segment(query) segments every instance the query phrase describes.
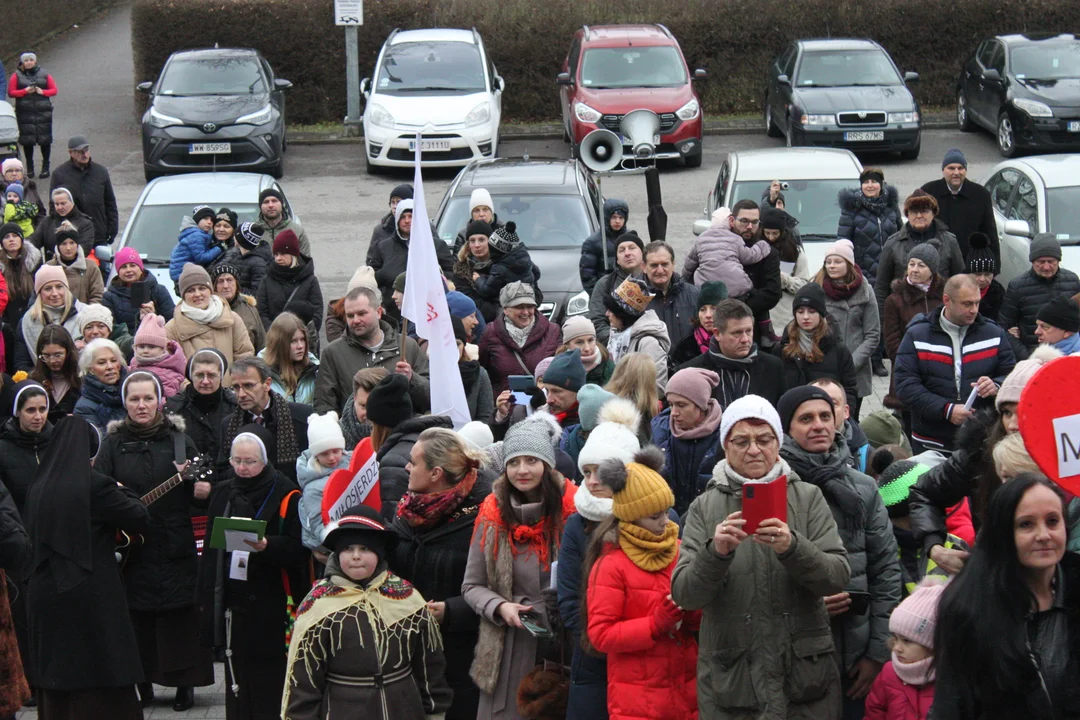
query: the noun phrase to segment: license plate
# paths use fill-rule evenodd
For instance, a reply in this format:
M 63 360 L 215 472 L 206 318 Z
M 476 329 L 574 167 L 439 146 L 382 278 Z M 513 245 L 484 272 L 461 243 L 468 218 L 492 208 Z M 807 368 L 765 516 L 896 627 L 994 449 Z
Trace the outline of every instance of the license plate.
M 420 147 L 421 151 L 451 151 L 451 144 L 450 140 L 422 140 L 420 142 Z M 416 140 L 409 140 L 409 150 L 413 152 L 416 150 Z
M 193 143 L 189 145 L 189 153 L 193 155 L 210 154 L 231 154 L 231 143 L 225 143 Z
M 626 146 L 630 146 L 631 144 L 630 138 L 624 135 L 619 134 L 620 141 L 622 145 Z M 654 135 L 651 143 L 655 146 L 660 144 L 661 135 Z
M 1068 121 L 1068 132 L 1080 132 L 1080 121 Z
M 884 131 L 873 131 L 871 132 L 847 132 L 843 135 L 846 142 L 873 141 L 884 141 Z

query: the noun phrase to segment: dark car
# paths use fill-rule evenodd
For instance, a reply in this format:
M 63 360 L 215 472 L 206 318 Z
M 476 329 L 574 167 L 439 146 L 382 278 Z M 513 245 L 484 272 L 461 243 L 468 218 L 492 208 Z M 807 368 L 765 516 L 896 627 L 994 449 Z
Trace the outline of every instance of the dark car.
M 863 39 L 805 39 L 792 42 L 769 66 L 765 98 L 765 117 L 768 134 L 773 137 L 786 137 L 787 146 L 841 147 L 857 152 L 897 151 L 906 159 L 917 159 L 921 148 L 921 125 L 919 105 L 905 83 L 919 80 L 916 72 L 901 73 L 886 51 L 874 41 Z
M 589 296 L 582 288 L 579 271 L 582 244 L 599 226 L 598 213 L 602 203 L 596 183 L 582 163 L 576 160 L 545 158 L 500 158 L 474 161 L 461 170 L 446 193 L 437 211 L 436 228 L 439 237 L 452 247 L 458 232 L 464 229 L 469 220 L 469 204 L 472 191 L 477 188 L 486 188 L 492 197 L 499 222 L 515 221 L 518 234 L 529 251 L 532 261 L 541 271 L 539 286 L 544 298 L 537 309 L 555 323 L 561 323 L 567 316 L 584 314 L 588 310 Z
M 142 120 L 144 170 L 148 181 L 161 174 L 211 170 L 267 172 L 277 178 L 283 175 L 286 134 L 284 91 L 292 86 L 291 82 L 275 77 L 269 64 L 258 51 L 249 49 L 215 49 L 174 52 L 166 62 L 157 81 L 140 83 L 137 90 L 150 94 L 150 99 Z
M 969 131 L 980 125 L 996 134 L 999 152 L 1006 157 L 1014 157 L 1021 149 L 1036 149 L 1074 151 L 1080 149 L 1080 42 L 1073 34 L 1039 35 L 999 35 L 983 41 L 963 65 L 957 85 L 957 123 L 960 130 Z

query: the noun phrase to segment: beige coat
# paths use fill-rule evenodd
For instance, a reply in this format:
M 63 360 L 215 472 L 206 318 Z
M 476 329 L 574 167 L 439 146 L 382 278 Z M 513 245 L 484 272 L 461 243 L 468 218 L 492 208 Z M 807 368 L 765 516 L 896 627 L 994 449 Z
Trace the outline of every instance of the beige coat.
M 215 322 L 206 325 L 197 323 L 183 314 L 178 305 L 173 318 L 165 325 L 166 337 L 179 343 L 186 357 L 192 357 L 196 351 L 206 348 L 214 348 L 223 353 L 230 367 L 234 360 L 254 354 L 253 346 L 247 330 L 242 319 L 225 304 L 223 313 Z M 231 386 L 231 375 L 226 373 L 222 385 Z
M 69 265 L 60 263 L 59 254 L 55 254 L 46 264 L 63 266 L 70 291 L 74 297 L 85 304 L 100 304 L 104 293 L 104 285 L 102 275 L 97 263 L 86 261 L 83 249 L 79 246 L 77 258 Z

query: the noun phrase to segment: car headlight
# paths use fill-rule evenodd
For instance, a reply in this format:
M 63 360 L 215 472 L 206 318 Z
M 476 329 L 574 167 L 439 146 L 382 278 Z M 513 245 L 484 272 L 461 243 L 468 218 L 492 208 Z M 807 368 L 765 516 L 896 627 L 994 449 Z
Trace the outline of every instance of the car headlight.
M 919 122 L 919 113 L 915 111 L 911 112 L 891 113 L 888 114 L 888 123 L 892 124 L 895 123 L 908 123 Z
M 481 125 L 490 121 L 491 115 L 489 103 L 485 102 L 478 105 L 467 114 L 465 118 L 465 123 L 466 127 L 475 127 Z
M 270 104 L 257 111 L 240 117 L 234 122 L 237 124 L 243 124 L 262 125 L 270 122 L 272 117 L 272 109 Z
M 1012 100 L 1014 106 L 1023 111 L 1032 117 L 1053 117 L 1053 112 L 1049 106 L 1044 103 L 1032 100 L 1018 98 Z
M 582 103 L 579 102 L 574 105 L 575 114 L 578 120 L 582 122 L 593 123 L 597 123 L 601 119 L 602 114 L 596 110 Z
M 391 114 L 381 106 L 376 104 L 370 104 L 364 116 L 372 123 L 377 126 L 392 129 L 394 128 L 394 120 Z
M 151 125 L 156 128 L 165 128 L 171 126 L 181 125 L 184 123 L 181 119 L 166 115 L 158 111 L 152 106 L 149 112 Z
M 680 119 L 686 121 L 692 120 L 698 117 L 700 112 L 700 107 L 697 99 L 693 99 L 676 111 L 676 116 Z
M 800 119 L 801 124 L 805 126 L 826 125 L 835 124 L 835 115 L 803 114 Z
M 589 294 L 583 290 L 571 298 L 568 303 L 566 312 L 567 316 L 584 314 L 588 311 L 589 301 Z

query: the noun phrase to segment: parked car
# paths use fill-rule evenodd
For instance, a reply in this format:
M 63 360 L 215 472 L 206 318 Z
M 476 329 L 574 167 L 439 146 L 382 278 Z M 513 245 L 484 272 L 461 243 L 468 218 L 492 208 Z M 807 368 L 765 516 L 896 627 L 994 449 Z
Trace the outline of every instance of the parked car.
M 1080 215 L 1076 212 L 1080 204 L 1080 153 L 1036 156 L 1003 161 L 992 169 L 985 184 L 991 195 L 1001 243 L 1001 273 L 998 279 L 1004 284 L 1031 268 L 1028 251 L 1031 238 L 1038 233 L 1054 233 L 1062 247 L 1062 265 L 1075 272 L 1080 272 Z
M 793 42 L 771 62 L 767 73 L 765 97 L 765 118 L 768 134 L 773 137 L 785 137 L 787 146 L 841 147 L 860 152 L 898 151 L 906 159 L 917 159 L 921 148 L 921 123 L 919 105 L 905 84 L 919 80 L 916 72 L 901 73 L 887 52 L 875 41 L 863 39 L 806 39 Z
M 784 148 L 729 152 L 722 160 L 714 187 L 709 191 L 702 218 L 694 222 L 693 233 L 698 236 L 710 226 L 712 213 L 720 206 L 731 208 L 738 200 L 749 199 L 760 204 L 763 192 L 767 190 L 773 180 L 781 180 L 785 202 L 785 210 L 798 220 L 798 228 L 807 254 L 808 266 L 812 272 L 821 267 L 828 244 L 836 240 L 840 214 L 837 198 L 840 189 L 858 188 L 862 165 L 851 151 L 839 149 Z
M 996 134 L 999 152 L 1005 157 L 1013 157 L 1023 149 L 1080 150 L 1080 41 L 1074 34 L 1017 34 L 997 36 L 983 41 L 965 62 L 957 82 L 957 125 L 961 131 L 970 131 L 982 127 Z
M 627 153 L 631 148 L 620 130 L 620 122 L 624 114 L 637 109 L 653 110 L 660 118 L 659 136 L 654 139 L 656 159 L 683 159 L 687 167 L 700 167 L 702 160 L 702 113 L 700 99 L 692 83 L 708 76 L 702 68 L 691 75 L 678 42 L 664 25 L 611 25 L 607 26 L 584 26 L 576 32 L 558 78 L 565 134 L 571 145 L 571 157 L 579 157 L 579 145 L 587 134 L 601 127 L 620 135 Z
M 142 140 L 145 176 L 148 181 L 161 174 L 213 170 L 267 172 L 280 179 L 284 171 L 284 156 L 287 146 L 284 91 L 293 86 L 290 81 L 276 77 L 268 62 L 256 49 L 213 49 L 174 52 L 167 60 L 156 82 L 141 82 L 136 89 L 151 96 L 142 119 Z
M 373 78 L 362 80 L 361 89 L 366 101 L 363 123 L 365 158 L 368 171 L 375 174 L 383 167 L 413 167 L 417 132 L 421 132 L 421 162 L 426 167 L 462 166 L 475 159 L 495 157 L 498 149 L 502 94 L 506 83 L 497 73 L 477 30 L 435 29 L 403 31 L 394 29 L 380 51 Z
M 541 271 L 539 286 L 544 295 L 538 310 L 554 322 L 561 323 L 567 316 L 584 314 L 588 310 L 589 296 L 582 288 L 579 273 L 581 246 L 586 238 L 599 228 L 599 212 L 602 202 L 596 183 L 583 164 L 576 160 L 545 158 L 501 158 L 472 162 L 460 171 L 441 202 L 436 215 L 437 235 L 452 248 L 458 233 L 468 224 L 470 196 L 474 188 L 486 188 L 490 193 L 499 222 L 513 221 L 534 263 Z
M 215 208 L 225 206 L 236 212 L 240 222 L 254 221 L 259 213 L 258 197 L 262 190 L 272 187 L 282 193 L 286 210 L 294 217 L 298 217 L 290 205 L 283 189 L 272 176 L 264 174 L 222 172 L 218 173 L 200 173 L 158 178 L 146 185 L 136 203 L 120 237 L 110 246 L 98 246 L 94 253 L 102 264 L 103 274 L 110 275 L 113 255 L 122 248 L 130 246 L 138 251 L 147 270 L 173 294 L 174 283 L 169 275 L 170 254 L 177 241 L 182 219 L 190 215 L 195 205 L 212 203 Z

